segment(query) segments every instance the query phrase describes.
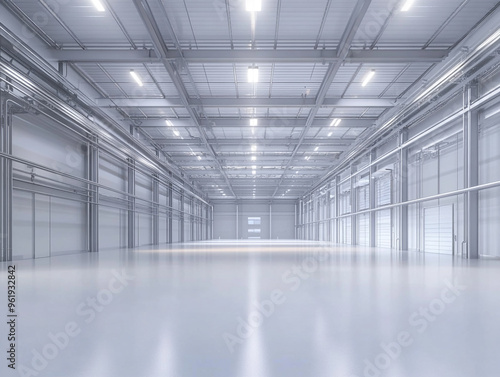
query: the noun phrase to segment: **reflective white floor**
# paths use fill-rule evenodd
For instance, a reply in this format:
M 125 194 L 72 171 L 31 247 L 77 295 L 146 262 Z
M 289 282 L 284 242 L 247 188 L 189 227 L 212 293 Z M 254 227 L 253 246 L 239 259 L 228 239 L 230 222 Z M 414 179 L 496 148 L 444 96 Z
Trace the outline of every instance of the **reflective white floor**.
M 5 357 L 1 357 L 0 376 L 165 377 L 359 377 L 363 376 L 426 377 L 496 377 L 500 375 L 500 260 L 469 261 L 443 256 L 282 241 L 253 243 L 210 242 L 133 250 L 110 251 L 16 262 L 18 284 L 17 371 L 8 370 Z M 1 265 L 2 314 L 7 312 L 6 286 L 7 264 Z M 0 336 L 1 350 L 7 349 L 7 323 L 3 314 Z

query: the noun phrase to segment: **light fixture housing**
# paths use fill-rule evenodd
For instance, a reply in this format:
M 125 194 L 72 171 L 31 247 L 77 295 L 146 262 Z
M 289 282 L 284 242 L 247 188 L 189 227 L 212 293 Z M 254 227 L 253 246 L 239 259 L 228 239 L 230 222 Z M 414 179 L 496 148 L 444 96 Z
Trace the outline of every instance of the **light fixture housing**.
M 133 69 L 131 69 L 130 72 L 131 75 L 136 82 L 139 86 L 143 86 L 143 84 L 141 80 L 138 75 L 137 75 Z
M 373 68 L 365 77 L 362 84 L 362 87 L 365 87 L 373 78 L 375 74 L 375 70 Z
M 339 118 L 335 118 L 333 119 L 332 120 L 332 121 L 330 125 L 330 127 L 337 127 L 342 121 L 343 120 Z
M 246 0 L 246 11 L 252 12 L 256 12 L 261 11 L 262 7 L 262 1 L 260 0 Z
M 102 12 L 106 11 L 105 10 L 105 9 L 102 3 L 98 0 L 91 0 L 94 6 L 97 10 L 97 11 Z
M 249 68 L 248 66 L 247 76 L 248 82 L 251 83 L 257 83 L 259 80 L 259 68 L 255 66 L 250 66 Z
M 401 9 L 402 12 L 407 12 L 412 6 L 415 0 L 407 0 Z

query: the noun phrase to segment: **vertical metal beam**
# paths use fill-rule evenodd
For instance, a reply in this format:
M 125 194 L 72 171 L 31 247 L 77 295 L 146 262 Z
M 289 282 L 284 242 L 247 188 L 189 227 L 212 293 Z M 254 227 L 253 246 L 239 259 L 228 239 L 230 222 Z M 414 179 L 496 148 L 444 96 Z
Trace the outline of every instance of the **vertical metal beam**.
M 327 187 L 327 191 L 325 199 L 325 203 L 327 208 L 327 219 L 328 219 L 324 224 L 324 228 L 326 228 L 326 241 L 331 242 L 333 241 L 332 226 L 332 212 L 330 196 L 331 196 L 332 182 L 330 182 Z
M 88 247 L 90 252 L 99 252 L 99 189 L 98 185 L 90 184 L 88 185 L 89 199 L 87 210 L 88 210 L 88 222 L 87 226 L 88 238 Z M 92 142 L 88 143 L 87 154 L 87 179 L 92 182 L 97 184 L 99 181 L 99 157 L 98 142 L 97 138 L 91 136 Z
M 153 173 L 152 180 L 152 190 L 153 210 L 152 214 L 153 218 L 153 245 L 159 245 L 160 233 L 159 209 L 159 203 L 160 199 L 158 175 Z
M 173 239 L 173 188 L 173 184 L 170 182 L 168 185 L 168 190 L 167 195 L 168 199 L 168 207 L 169 207 L 167 215 L 167 242 L 172 245 Z M 170 177 L 172 178 L 172 173 L 170 173 Z
M 340 216 L 340 197 L 339 199 L 340 193 L 340 178 L 339 176 L 335 176 L 335 213 L 336 220 L 335 233 L 335 240 L 337 244 L 339 244 L 340 236 L 340 221 L 338 217 Z
M 355 174 L 357 170 L 355 166 L 351 166 L 350 172 L 351 174 L 350 184 L 351 194 L 351 213 L 357 212 L 357 199 L 355 183 L 356 179 Z M 351 244 L 356 246 L 357 242 L 357 216 L 353 215 L 351 217 Z
M 136 211 L 135 188 L 135 162 L 131 157 L 128 161 L 127 188 L 129 204 L 127 227 L 128 241 L 128 248 L 134 248 L 136 245 L 135 233 L 136 227 Z
M 190 202 L 190 213 L 189 217 L 190 227 L 190 241 L 195 241 L 195 230 L 197 222 L 195 220 L 196 210 L 195 212 L 194 202 L 192 197 L 191 196 L 189 200 Z
M 239 205 L 237 201 L 236 203 L 236 220 L 235 218 L 236 224 L 236 239 L 239 239 Z
M 478 110 L 470 110 L 470 106 L 479 96 L 477 83 L 473 83 L 466 91 L 465 105 L 468 110 L 464 115 L 464 136 L 465 158 L 464 164 L 465 170 L 465 188 L 476 187 L 479 183 L 479 157 L 478 148 L 479 142 L 478 138 L 479 132 L 479 114 Z M 467 251 L 466 255 L 471 259 L 475 259 L 479 258 L 479 191 L 472 191 L 465 194 L 465 215 L 464 219 L 466 229 L 465 240 L 467 247 Z
M 12 161 L 8 158 L 4 157 L 0 157 L 0 261 L 12 261 Z M 0 152 L 10 155 L 12 151 L 11 117 L 8 113 L 8 108 L 4 92 L 0 89 Z
M 272 202 L 270 202 L 269 205 L 269 228 L 270 234 L 269 238 L 272 239 L 273 239 L 272 234 Z
M 213 239 L 214 237 L 214 209 L 212 204 L 210 207 L 210 214 L 211 212 L 210 219 L 210 231 L 211 235 L 210 238 Z
M 400 153 L 399 176 L 399 184 L 400 202 L 404 202 L 408 201 L 408 148 L 401 148 Z M 408 205 L 404 205 L 399 208 L 399 250 L 404 251 L 408 251 Z M 399 140 L 400 145 L 404 144 L 408 139 L 408 131 L 405 127 L 400 133 Z
M 295 202 L 294 207 L 294 238 L 297 239 L 297 235 L 298 227 L 297 229 L 298 220 L 297 203 L 298 202 Z
M 136 179 L 135 174 L 135 162 L 132 158 L 128 158 L 127 187 L 129 205 L 127 223 L 127 230 L 128 248 L 134 248 L 136 244 L 135 234 L 136 226 L 135 215 L 136 211 L 135 188 L 135 183 Z M 134 131 L 134 127 L 130 125 L 130 132 L 133 137 Z
M 376 168 L 375 164 L 370 166 L 369 181 L 369 199 L 370 209 L 376 209 L 376 187 L 375 183 L 374 174 L 376 172 Z M 376 247 L 376 211 L 372 211 L 370 214 L 370 241 L 369 245 L 372 247 Z M 370 163 L 373 163 L 374 160 L 376 160 L 376 154 L 373 150 L 370 155 Z
M 180 222 L 179 226 L 180 232 L 180 242 L 185 242 L 184 232 L 184 228 L 185 224 L 184 225 L 185 217 L 185 212 L 184 214 L 185 207 L 184 203 L 185 199 L 185 194 L 183 189 L 181 190 L 180 201 Z
M 205 204 L 202 203 L 202 205 L 204 209 L 205 217 L 204 215 L 205 223 L 205 237 L 204 235 L 203 239 L 206 240 L 210 239 L 210 231 L 209 227 L 210 221 L 210 213 L 209 206 Z

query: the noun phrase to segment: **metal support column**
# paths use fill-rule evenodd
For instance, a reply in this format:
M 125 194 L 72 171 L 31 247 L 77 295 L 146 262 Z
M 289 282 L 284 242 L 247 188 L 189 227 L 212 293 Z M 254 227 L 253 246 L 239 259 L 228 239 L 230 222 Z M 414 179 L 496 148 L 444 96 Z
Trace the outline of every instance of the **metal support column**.
M 153 210 L 152 214 L 153 218 L 153 245 L 159 245 L 160 235 L 159 207 L 160 198 L 159 187 L 159 179 L 158 175 L 154 174 L 152 178 L 153 179 L 152 184 L 153 206 Z
M 269 205 L 269 230 L 270 232 L 269 239 L 273 239 L 272 236 L 272 202 L 270 202 Z
M 297 236 L 298 227 L 297 229 L 298 221 L 298 209 L 297 202 L 295 202 L 294 207 L 294 239 L 295 239 L 299 238 Z
M 204 239 L 207 240 L 211 238 L 210 235 L 210 209 L 208 205 L 204 204 L 203 205 L 205 209 L 205 218 L 206 224 L 205 222 L 206 231 Z
M 184 213 L 185 207 L 184 202 L 185 200 L 184 191 L 182 188 L 180 198 L 180 222 L 179 226 L 180 232 L 180 239 L 179 237 L 180 242 L 185 242 L 184 232 L 184 228 L 185 224 L 184 223 L 185 219 L 185 215 Z
M 99 252 L 99 186 L 90 183 L 88 186 L 89 197 L 88 210 L 88 248 L 90 252 Z M 99 174 L 99 154 L 97 138 L 91 136 L 92 142 L 88 143 L 87 170 L 88 180 L 97 184 L 99 181 L 98 172 Z
M 129 157 L 128 162 L 128 178 L 127 191 L 129 195 L 129 201 L 128 220 L 127 222 L 128 226 L 127 230 L 128 238 L 128 248 L 134 248 L 136 244 L 135 235 L 136 226 L 135 223 L 135 175 L 135 161 Z
M 210 239 L 213 239 L 214 237 L 214 214 L 213 205 L 211 205 L 210 208 Z
M 335 182 L 335 235 L 335 243 L 337 244 L 341 243 L 339 242 L 340 236 L 339 238 L 340 232 L 340 222 L 338 218 L 340 215 L 339 199 L 340 193 L 340 177 L 336 176 L 334 180 Z
M 400 151 L 399 178 L 399 182 L 400 202 L 404 202 L 408 201 L 408 149 L 403 147 Z M 404 205 L 400 207 L 399 226 L 399 250 L 404 251 L 408 250 L 408 205 Z M 403 129 L 400 133 L 399 144 L 401 145 L 408 141 L 408 129 Z
M 350 172 L 351 174 L 350 184 L 351 194 L 351 213 L 357 212 L 357 202 L 355 182 L 356 178 L 355 179 L 355 174 L 357 170 L 354 166 L 351 166 Z M 351 218 L 351 244 L 356 246 L 357 242 L 357 216 L 352 215 Z
M 325 241 L 329 242 L 333 242 L 332 225 L 332 217 L 331 198 L 330 200 L 331 195 L 332 183 L 330 182 L 327 186 L 327 190 L 325 196 L 325 204 L 327 208 L 326 220 L 325 221 L 323 225 L 324 230 L 326 227 L 326 232 Z
M 369 179 L 369 201 L 370 209 L 376 209 L 376 191 L 374 175 L 376 171 L 376 166 L 371 164 L 370 168 Z M 372 211 L 370 214 L 370 241 L 369 245 L 372 247 L 376 247 L 376 211 Z M 370 164 L 376 159 L 376 154 L 372 151 L 370 155 Z
M 477 83 L 475 83 L 465 91 L 465 105 L 468 110 L 464 115 L 464 152 L 465 159 L 464 163 L 465 175 L 465 188 L 476 187 L 479 183 L 479 156 L 478 152 L 479 120 L 479 114 L 478 110 L 470 110 L 470 106 L 479 96 Z M 466 232 L 465 231 L 466 256 L 471 259 L 475 259 L 479 258 L 479 191 L 469 191 L 465 196 L 465 219 L 464 224 Z
M 0 261 L 12 261 L 12 197 L 12 161 L 4 157 L 0 157 Z M 0 89 L 0 152 L 10 155 L 12 151 L 11 119 L 8 113 L 7 105 L 2 91 Z
M 196 240 L 195 237 L 196 224 L 195 217 L 196 213 L 194 205 L 194 201 L 192 197 L 190 199 L 190 212 L 189 216 L 190 228 L 190 241 L 194 241 Z
M 170 182 L 168 185 L 168 190 L 167 194 L 168 206 L 169 207 L 167 215 L 167 241 L 170 245 L 173 241 L 173 208 L 172 210 L 173 204 L 173 184 Z M 170 173 L 170 177 L 172 178 L 172 173 Z
M 239 205 L 237 201 L 236 206 L 236 217 L 235 221 L 236 225 L 236 239 L 239 239 Z

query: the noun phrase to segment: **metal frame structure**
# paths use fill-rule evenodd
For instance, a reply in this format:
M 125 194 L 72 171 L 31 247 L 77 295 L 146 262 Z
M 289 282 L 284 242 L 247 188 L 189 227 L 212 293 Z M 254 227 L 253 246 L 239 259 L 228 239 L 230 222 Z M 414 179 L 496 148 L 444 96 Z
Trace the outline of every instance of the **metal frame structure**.
M 58 4 L 42 1 L 32 3 L 4 0 L 1 8 L 14 15 L 24 30 L 30 30 L 47 48 L 43 50 L 44 59 L 59 66 L 61 72 L 86 81 L 95 93 L 87 92 L 92 113 L 108 115 L 126 128 L 132 125 L 137 131 L 133 137 L 154 148 L 161 146 L 160 153 L 189 181 L 195 181 L 211 199 L 248 199 L 299 198 L 308 189 L 295 183 L 294 177 L 314 166 L 320 166 L 309 180 L 315 182 L 337 169 L 340 162 L 353 158 L 345 149 L 332 156 L 329 140 L 351 147 L 371 134 L 376 126 L 381 132 L 387 129 L 377 120 L 402 107 L 412 90 L 420 90 L 421 81 L 437 65 L 447 59 L 451 50 L 499 7 L 496 1 L 486 0 L 476 4 L 472 1 L 445 0 L 440 10 L 422 7 L 415 10 L 429 21 L 430 34 L 424 33 L 408 19 L 409 26 L 400 28 L 405 16 L 400 10 L 401 2 L 380 3 L 367 0 L 346 3 L 330 1 L 298 5 L 276 0 L 265 1 L 263 12 L 254 15 L 244 11 L 243 2 L 217 1 L 199 5 L 186 0 L 182 6 L 162 0 L 134 0 L 131 4 L 110 0 L 104 1 L 105 12 L 97 19 L 91 4 L 81 0 L 73 4 Z M 253 65 L 260 66 L 262 83 L 250 85 L 246 82 L 246 68 Z M 361 88 L 362 77 L 371 69 L 376 69 L 380 76 L 373 88 Z M 130 68 L 140 72 L 144 80 L 144 89 L 134 88 L 128 75 Z M 257 145 L 257 152 L 239 145 L 227 145 L 231 140 L 249 140 Z M 292 9 L 298 14 L 309 14 L 298 34 Z M 93 17 L 95 32 L 80 25 L 86 17 Z M 45 24 L 39 25 L 31 19 L 38 12 L 47 15 Z M 400 42 L 402 32 L 412 31 L 411 42 Z M 328 129 L 332 119 L 342 118 L 341 127 Z M 251 195 L 254 180 L 263 188 L 255 196 Z M 78 6 L 82 14 L 77 20 L 72 15 L 72 6 Z M 277 144 L 288 146 L 279 156 L 274 153 Z M 250 118 L 258 118 L 258 126 L 250 129 Z M 247 170 L 244 178 L 240 173 L 243 166 L 256 168 Z M 460 16 L 466 13 L 470 15 L 465 22 Z M 275 178 L 275 170 L 280 170 L 277 184 Z M 168 128 L 164 122 L 168 120 L 174 127 Z

